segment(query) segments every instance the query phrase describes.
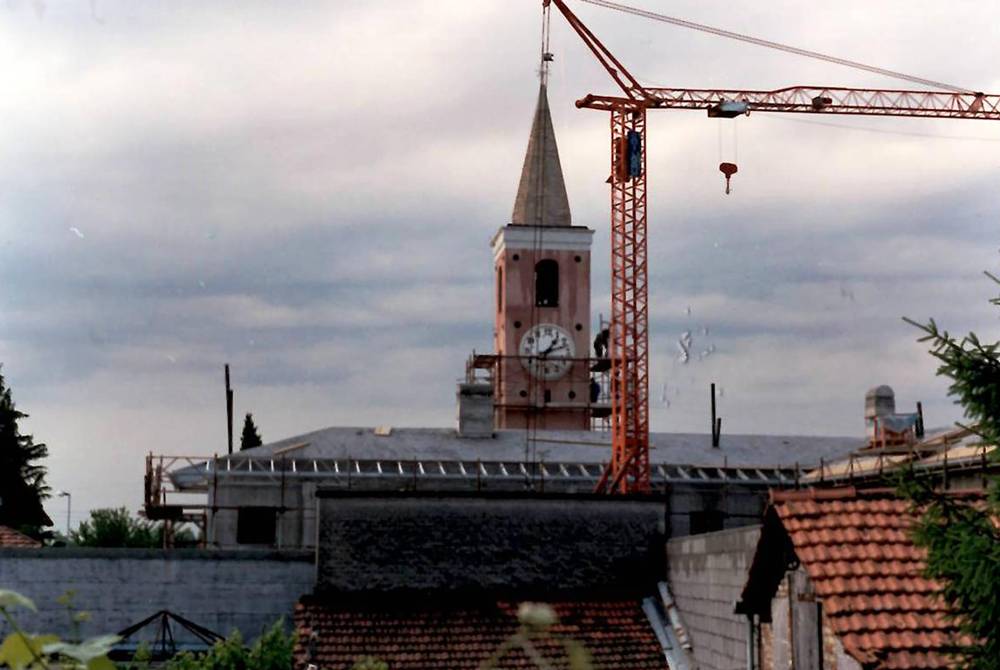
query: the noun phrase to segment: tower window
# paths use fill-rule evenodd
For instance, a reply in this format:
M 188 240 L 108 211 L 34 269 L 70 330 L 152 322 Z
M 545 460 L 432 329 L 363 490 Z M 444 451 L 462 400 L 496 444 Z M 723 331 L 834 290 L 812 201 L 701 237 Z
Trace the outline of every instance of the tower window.
M 502 309 L 503 291 L 503 271 L 502 267 L 498 266 L 497 269 L 497 310 L 499 313 Z
M 538 262 L 535 267 L 535 305 L 541 307 L 551 307 L 558 306 L 559 288 L 559 270 L 558 263 L 550 258 Z

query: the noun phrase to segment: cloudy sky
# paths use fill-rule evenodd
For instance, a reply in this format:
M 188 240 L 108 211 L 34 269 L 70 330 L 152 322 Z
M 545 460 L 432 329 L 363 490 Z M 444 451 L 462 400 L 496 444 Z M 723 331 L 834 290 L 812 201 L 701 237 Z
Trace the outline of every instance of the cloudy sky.
M 470 351 L 491 348 L 490 236 L 510 215 L 535 99 L 540 9 L 534 0 L 314 2 L 3 1 L 0 6 L 0 361 L 19 407 L 32 415 L 23 427 L 50 446 L 50 484 L 73 493 L 75 510 L 141 502 L 144 454 L 209 454 L 226 450 L 222 363 L 232 364 L 237 416 L 252 410 L 267 441 L 330 425 L 451 426 L 455 383 Z M 905 315 L 995 337 L 997 319 L 986 300 L 996 292 L 980 272 L 996 268 L 1000 123 L 756 115 L 734 121 L 708 120 L 702 112 L 653 112 L 649 132 L 653 428 L 664 432 L 708 429 L 707 384 L 717 381 L 726 432 L 860 435 L 864 389 L 881 382 L 894 385 L 901 410 L 922 399 L 931 426 L 959 419 Z M 635 0 L 646 8 L 972 88 L 1000 92 L 996 67 L 1000 9 L 993 3 L 948 0 L 815 3 L 805 13 L 800 2 L 716 2 Z M 899 82 L 574 3 L 574 7 L 645 83 L 697 87 L 814 84 L 898 87 Z M 613 92 L 610 82 L 560 18 L 553 17 L 551 104 L 575 222 L 595 229 L 593 315 L 608 311 L 607 117 L 572 106 L 586 92 Z M 719 160 L 739 163 L 732 196 L 724 196 Z M 692 361 L 679 363 L 677 341 L 687 329 L 693 336 Z M 52 502 L 53 516 L 63 520 L 62 501 Z

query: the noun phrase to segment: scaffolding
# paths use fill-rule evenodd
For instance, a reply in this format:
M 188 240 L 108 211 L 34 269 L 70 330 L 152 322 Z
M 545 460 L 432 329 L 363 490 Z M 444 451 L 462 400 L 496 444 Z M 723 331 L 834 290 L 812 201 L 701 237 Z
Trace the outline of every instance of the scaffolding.
M 558 359 L 568 364 L 568 372 L 558 380 L 542 381 L 542 393 L 517 393 L 517 389 L 505 385 L 505 370 L 509 371 L 515 365 L 529 370 L 541 364 L 542 358 L 496 354 L 478 354 L 474 352 L 466 362 L 466 382 L 489 383 L 493 391 L 494 425 L 501 426 L 501 415 L 512 410 L 526 416 L 541 413 L 577 412 L 588 417 L 590 430 L 606 433 L 610 431 L 610 418 L 612 412 L 610 374 L 612 366 L 610 359 L 583 357 Z M 565 398 L 554 398 L 546 391 L 557 385 L 561 388 L 569 390 Z
M 220 485 L 241 482 L 265 482 L 281 487 L 281 499 L 285 500 L 285 489 L 309 481 L 330 488 L 354 490 L 525 491 L 590 493 L 606 469 L 606 462 L 528 462 L 508 460 L 480 460 L 313 458 L 241 455 L 202 457 L 147 455 L 145 514 L 149 519 L 168 519 L 193 523 L 200 527 L 204 538 L 207 513 L 225 509 L 240 509 L 240 505 L 218 505 L 216 494 Z M 651 466 L 653 490 L 665 491 L 676 485 L 742 485 L 758 488 L 797 486 L 801 473 L 797 467 L 765 466 L 755 467 L 660 464 Z M 283 506 L 282 511 L 300 511 L 301 507 Z

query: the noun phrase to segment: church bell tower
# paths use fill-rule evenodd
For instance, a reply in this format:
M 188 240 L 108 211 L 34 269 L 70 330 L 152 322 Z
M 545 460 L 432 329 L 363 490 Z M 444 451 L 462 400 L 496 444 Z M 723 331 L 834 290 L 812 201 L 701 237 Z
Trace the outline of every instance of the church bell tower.
M 590 256 L 593 231 L 585 227 L 573 226 L 543 77 L 510 224 L 503 226 L 492 239 L 495 285 L 495 350 L 498 355 L 494 376 L 494 397 L 497 428 L 585 430 L 590 428 L 590 377 L 588 363 L 590 339 Z

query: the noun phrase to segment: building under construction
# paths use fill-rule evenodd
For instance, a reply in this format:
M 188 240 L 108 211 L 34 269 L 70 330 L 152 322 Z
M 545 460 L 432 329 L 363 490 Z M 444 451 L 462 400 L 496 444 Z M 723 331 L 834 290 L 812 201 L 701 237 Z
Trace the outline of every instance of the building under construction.
M 495 279 L 494 353 L 471 355 L 456 393 L 458 422 L 455 428 L 331 427 L 225 456 L 180 457 L 148 456 L 146 482 L 146 514 L 151 518 L 198 523 L 208 547 L 266 546 L 285 548 L 313 547 L 316 540 L 316 491 L 323 488 L 365 491 L 516 491 L 590 493 L 601 480 L 611 456 L 609 358 L 605 323 L 598 323 L 592 338 L 590 292 L 592 230 L 573 225 L 544 83 L 540 88 L 512 216 L 492 237 L 492 269 Z M 654 433 L 649 437 L 652 491 L 667 495 L 670 534 L 686 535 L 754 523 L 760 518 L 768 488 L 795 486 L 804 472 L 860 446 L 860 439 L 801 436 L 722 435 L 714 415 L 710 434 Z

